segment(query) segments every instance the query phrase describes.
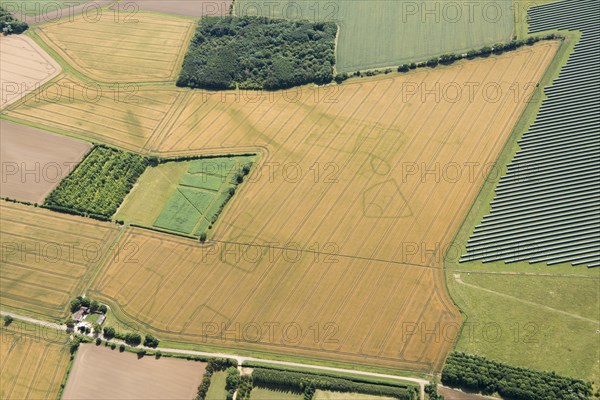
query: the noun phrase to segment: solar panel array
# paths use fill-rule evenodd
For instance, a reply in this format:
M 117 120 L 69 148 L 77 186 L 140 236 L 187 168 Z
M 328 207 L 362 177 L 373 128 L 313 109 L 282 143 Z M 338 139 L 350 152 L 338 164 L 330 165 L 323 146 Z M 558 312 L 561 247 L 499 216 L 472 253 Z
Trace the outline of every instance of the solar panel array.
M 533 263 L 545 262 L 549 265 L 563 263 L 575 265 L 600 266 L 600 22 L 600 0 L 564 0 L 531 8 L 529 12 L 529 24 L 530 34 L 554 29 L 582 31 L 582 37 L 552 86 L 545 90 L 547 98 L 543 103 L 535 121 L 519 142 L 520 149 L 497 185 L 491 211 L 475 229 L 467 244 L 467 253 L 461 258 L 461 262 L 480 260 L 484 262 L 503 261 L 508 263 L 522 261 Z

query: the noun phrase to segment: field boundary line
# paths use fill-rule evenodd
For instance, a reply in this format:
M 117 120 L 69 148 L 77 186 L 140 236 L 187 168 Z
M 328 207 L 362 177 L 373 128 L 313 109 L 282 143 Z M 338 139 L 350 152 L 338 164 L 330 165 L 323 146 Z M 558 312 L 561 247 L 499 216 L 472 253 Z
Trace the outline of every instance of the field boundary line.
M 299 251 L 303 253 L 318 255 L 338 257 L 368 261 L 388 263 L 410 267 L 416 267 L 437 270 L 441 270 L 444 268 L 430 265 L 416 264 L 408 263 L 400 261 L 383 259 L 338 253 L 333 253 L 318 251 L 307 249 L 302 249 L 300 250 L 294 249 L 295 251 Z M 214 243 L 254 246 L 279 250 L 290 250 L 291 248 L 283 246 L 270 246 L 265 244 L 240 242 L 219 240 L 212 240 L 205 242 L 209 244 Z
M 127 229 L 121 227 L 119 232 L 116 236 L 112 243 L 106 248 L 106 253 L 103 257 L 98 263 L 96 270 L 91 273 L 89 279 L 87 283 L 81 282 L 84 287 L 83 293 L 87 293 L 97 278 L 100 272 L 105 266 L 110 258 L 113 254 L 115 248 L 120 241 Z
M 560 274 L 546 273 L 530 272 L 508 271 L 488 271 L 470 270 L 452 269 L 451 272 L 464 273 L 495 275 L 523 276 L 540 277 L 549 277 L 572 278 L 589 279 L 600 280 L 600 275 L 596 276 L 591 275 L 571 274 Z

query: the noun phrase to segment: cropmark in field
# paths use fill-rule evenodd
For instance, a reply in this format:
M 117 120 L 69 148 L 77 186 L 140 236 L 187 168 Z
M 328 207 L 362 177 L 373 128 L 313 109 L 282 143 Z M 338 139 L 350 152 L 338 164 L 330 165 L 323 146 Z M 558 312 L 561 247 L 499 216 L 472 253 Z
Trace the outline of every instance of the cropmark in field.
M 93 220 L 56 213 L 47 210 L 1 201 L 0 206 L 1 221 L 0 242 L 1 247 L 0 302 L 1 307 L 24 315 L 33 315 L 53 319 L 63 318 L 69 301 L 83 292 L 84 285 L 106 255 L 117 234 L 116 225 L 104 224 Z
M 174 81 L 176 77 L 194 26 L 193 20 L 184 18 L 137 11 L 137 7 L 128 7 L 126 11 L 119 8 L 112 9 L 95 7 L 90 13 L 84 13 L 41 25 L 38 34 L 71 65 L 90 77 L 101 81 L 119 82 Z M 135 2 L 128 5 L 134 6 Z
M 0 398 L 5 399 L 50 399 L 57 398 L 61 383 L 67 371 L 69 360 L 69 355 L 68 337 L 65 332 L 39 326 L 27 324 L 20 321 L 14 321 L 9 325 L 0 326 L 0 338 L 2 342 L 0 349 L 0 366 L 2 373 L 2 385 L 0 385 Z
M 180 91 L 163 87 L 140 86 L 133 84 L 88 84 L 71 77 L 66 77 L 50 84 L 39 92 L 28 96 L 23 103 L 7 108 L 6 115 L 10 118 L 43 126 L 47 129 L 97 142 L 101 142 L 130 150 L 144 151 L 152 133 L 160 127 L 170 109 L 176 107 L 184 97 Z
M 452 345 L 461 320 L 446 293 L 442 268 L 444 254 L 495 160 L 557 48 L 558 42 L 545 42 L 503 55 L 405 75 L 349 82 L 332 88 L 305 88 L 269 94 L 249 101 L 246 92 L 216 93 L 188 92 L 184 107 L 170 117 L 171 125 L 153 136 L 152 143 L 162 156 L 178 156 L 211 152 L 229 153 L 261 148 L 264 152 L 239 197 L 226 209 L 204 245 L 136 228 L 128 230 L 120 244 L 135 243 L 139 246 L 140 264 L 108 263 L 91 287 L 93 296 L 109 302 L 119 320 L 141 324 L 163 340 L 209 346 L 424 371 L 438 370 Z M 276 323 L 272 336 L 267 327 Z M 293 336 L 289 328 L 302 334 Z M 314 327 L 320 328 L 315 340 Z

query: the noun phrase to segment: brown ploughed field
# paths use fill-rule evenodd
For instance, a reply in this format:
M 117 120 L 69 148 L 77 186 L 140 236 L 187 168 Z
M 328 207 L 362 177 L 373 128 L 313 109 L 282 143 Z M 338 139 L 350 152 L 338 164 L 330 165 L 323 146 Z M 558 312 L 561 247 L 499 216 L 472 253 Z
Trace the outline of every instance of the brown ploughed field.
M 0 160 L 2 168 L 2 181 L 0 187 L 0 196 L 21 201 L 41 204 L 49 193 L 58 185 L 60 181 L 70 173 L 91 147 L 89 143 L 39 130 L 28 126 L 15 124 L 4 120 L 0 120 Z
M 157 360 L 153 357 L 146 356 L 138 359 L 137 355 L 127 352 L 123 353 L 106 347 L 88 344 L 80 346 L 62 396 L 64 400 L 130 399 L 167 400 L 193 399 L 204 374 L 205 363 L 163 357 Z

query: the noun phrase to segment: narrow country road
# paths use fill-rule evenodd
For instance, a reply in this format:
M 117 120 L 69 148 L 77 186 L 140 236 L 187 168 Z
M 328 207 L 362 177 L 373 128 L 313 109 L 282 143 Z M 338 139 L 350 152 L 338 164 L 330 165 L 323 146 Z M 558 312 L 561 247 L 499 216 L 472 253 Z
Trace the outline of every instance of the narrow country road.
M 363 371 L 299 363 L 251 357 L 241 356 L 233 354 L 204 352 L 191 350 L 184 350 L 160 347 L 161 352 L 168 353 L 209 357 L 226 358 L 235 359 L 240 366 L 245 362 L 263 362 L 275 365 L 290 367 L 308 368 L 316 370 L 341 373 L 378 378 L 381 378 L 412 382 L 418 384 L 420 388 L 420 398 L 424 400 L 424 386 L 430 382 L 424 379 Z M 9 315 L 16 319 L 35 324 L 42 325 L 60 330 L 67 331 L 66 326 L 40 320 L 3 311 L 0 311 L 0 316 Z M 138 346 L 138 348 L 154 351 L 157 349 L 142 346 Z M 111 342 L 122 343 L 121 341 L 115 340 L 111 340 Z

